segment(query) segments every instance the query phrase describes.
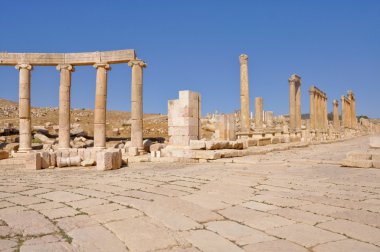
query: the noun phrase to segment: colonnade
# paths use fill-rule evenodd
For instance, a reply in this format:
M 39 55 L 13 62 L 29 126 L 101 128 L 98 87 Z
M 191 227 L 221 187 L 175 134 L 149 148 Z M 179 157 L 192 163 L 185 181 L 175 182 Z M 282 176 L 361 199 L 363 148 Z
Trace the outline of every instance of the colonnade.
M 289 107 L 289 114 L 290 120 L 289 129 L 293 131 L 300 131 L 301 129 L 301 77 L 295 74 L 294 73 L 289 79 L 290 92 Z
M 315 130 L 327 130 L 328 126 L 328 120 L 327 101 L 327 97 L 326 93 L 314 86 L 311 86 L 309 90 L 310 98 L 310 129 Z
M 66 149 L 70 148 L 70 128 L 71 122 L 70 118 L 71 98 L 71 76 L 75 65 L 87 65 L 92 64 L 96 69 L 96 88 L 94 118 L 94 147 L 100 149 L 106 148 L 106 127 L 107 83 L 107 73 L 110 69 L 110 63 L 127 63 L 132 68 L 131 109 L 132 120 L 131 131 L 131 147 L 137 147 L 141 153 L 143 150 L 143 105 L 142 101 L 143 69 L 146 65 L 144 61 L 136 58 L 134 50 L 122 50 L 118 51 L 66 54 L 0 53 L 0 65 L 14 65 L 19 72 L 19 127 L 20 131 L 19 144 L 19 152 L 29 152 L 32 148 L 31 119 L 31 104 L 30 100 L 31 74 L 34 65 L 55 65 L 60 74 L 59 99 L 59 149 Z

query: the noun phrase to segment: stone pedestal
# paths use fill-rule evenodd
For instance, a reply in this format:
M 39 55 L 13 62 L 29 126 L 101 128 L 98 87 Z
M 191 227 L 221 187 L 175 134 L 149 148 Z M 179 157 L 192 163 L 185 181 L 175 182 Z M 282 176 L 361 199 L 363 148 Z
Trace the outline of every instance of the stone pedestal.
M 201 116 L 201 98 L 199 94 L 191 91 L 179 91 L 179 99 L 175 100 L 169 100 L 168 105 L 168 129 L 169 141 L 170 145 L 185 146 L 189 146 L 191 140 L 199 140 L 200 136 L 201 128 L 201 124 L 200 120 Z
M 66 149 L 70 148 L 70 111 L 71 105 L 70 107 L 71 85 L 71 73 L 75 69 L 70 65 L 58 65 L 56 70 L 60 71 L 60 80 L 59 103 L 59 149 Z
M 94 147 L 100 149 L 106 148 L 106 111 L 107 89 L 107 72 L 110 68 L 109 64 L 103 63 L 98 63 L 93 66 L 96 68 L 96 96 L 95 100 L 94 123 Z
M 28 64 L 18 64 L 15 69 L 19 70 L 19 135 L 20 133 L 19 142 L 19 152 L 28 152 L 32 149 L 31 146 L 31 115 L 30 110 L 31 112 L 30 97 L 30 71 L 32 70 L 32 66 Z

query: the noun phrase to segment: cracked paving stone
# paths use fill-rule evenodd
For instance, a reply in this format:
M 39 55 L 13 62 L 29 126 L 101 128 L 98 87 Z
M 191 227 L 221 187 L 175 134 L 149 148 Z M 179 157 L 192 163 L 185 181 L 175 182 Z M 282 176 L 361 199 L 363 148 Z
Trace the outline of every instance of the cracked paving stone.
M 69 192 L 61 191 L 53 191 L 55 192 L 50 192 L 45 194 L 37 195 L 40 197 L 57 202 L 64 202 L 76 201 L 81 200 L 87 198 L 87 197 Z
M 379 252 L 380 248 L 370 244 L 362 242 L 356 240 L 346 239 L 347 240 L 342 240 L 338 241 L 330 242 L 313 247 L 313 251 L 318 252 L 355 252 L 359 251 L 372 252 Z
M 335 241 L 345 239 L 345 237 L 336 233 L 330 232 L 310 225 L 302 224 L 294 224 L 288 226 L 270 229 L 271 230 L 267 230 L 267 233 L 271 234 L 296 243 L 305 247 L 310 247 L 331 241 Z
M 252 244 L 245 246 L 244 245 L 244 250 L 248 252 L 277 252 L 281 251 L 302 252 L 308 252 L 309 250 L 299 245 L 298 245 L 286 240 L 274 240 L 276 241 L 271 241 Z

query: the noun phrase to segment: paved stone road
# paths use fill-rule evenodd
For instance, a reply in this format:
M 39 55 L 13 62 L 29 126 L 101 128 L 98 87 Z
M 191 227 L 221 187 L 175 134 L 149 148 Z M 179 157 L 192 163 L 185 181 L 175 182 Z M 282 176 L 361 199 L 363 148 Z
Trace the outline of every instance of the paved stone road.
M 277 251 L 380 251 L 380 170 L 343 168 L 337 164 L 348 150 L 366 148 L 369 138 L 363 137 L 345 142 L 323 145 L 234 159 L 235 164 L 211 163 L 186 165 L 180 164 L 144 164 L 109 172 L 99 172 L 93 169 L 77 168 L 34 171 L 2 167 L 0 185 L 0 251 L 153 251 Z

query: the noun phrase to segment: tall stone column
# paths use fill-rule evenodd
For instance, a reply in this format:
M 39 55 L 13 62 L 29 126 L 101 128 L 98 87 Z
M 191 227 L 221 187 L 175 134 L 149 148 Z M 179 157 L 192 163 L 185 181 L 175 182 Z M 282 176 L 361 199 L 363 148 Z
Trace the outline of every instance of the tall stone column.
M 341 109 L 342 125 L 344 127 L 346 127 L 346 105 L 344 96 L 341 96 Z
M 337 129 L 338 129 L 340 125 L 339 120 L 339 111 L 338 106 L 339 108 L 339 104 L 338 100 L 334 99 L 333 104 L 333 124 L 336 130 Z
M 239 58 L 240 62 L 240 97 L 241 107 L 240 111 L 241 115 L 240 114 L 241 128 L 241 132 L 249 132 L 250 130 L 250 103 L 249 90 L 248 69 L 248 56 L 244 54 L 241 54 Z
M 96 95 L 95 100 L 94 123 L 94 147 L 100 149 L 106 148 L 106 111 L 107 89 L 107 72 L 110 68 L 109 64 L 103 63 L 98 63 L 93 65 L 97 69 L 96 76 Z
M 32 149 L 31 144 L 31 115 L 30 88 L 31 84 L 30 79 L 32 67 L 31 65 L 24 63 L 15 66 L 18 71 L 19 69 L 19 152 L 28 152 Z
M 58 65 L 56 69 L 60 72 L 60 81 L 59 104 L 59 149 L 66 149 L 70 148 L 70 111 L 71 105 L 70 107 L 71 87 L 71 74 L 74 70 L 74 66 L 66 64 L 64 65 Z
M 137 147 L 140 153 L 142 153 L 144 148 L 143 147 L 143 70 L 146 66 L 145 62 L 141 60 L 133 60 L 128 63 L 129 66 L 132 67 L 132 84 L 131 91 L 132 95 L 131 100 L 132 100 L 131 109 L 131 118 L 132 122 L 131 127 L 131 147 Z
M 324 97 L 323 100 L 323 104 L 324 112 L 323 116 L 324 120 L 323 118 L 324 125 L 324 129 L 327 130 L 328 126 L 328 117 L 327 102 L 327 97 Z
M 315 130 L 315 112 L 316 114 L 315 107 L 315 96 L 314 87 L 311 87 L 309 91 L 310 97 L 310 129 Z
M 263 127 L 263 98 L 261 97 L 256 97 L 255 100 L 255 128 L 258 129 L 262 129 Z
M 301 128 L 301 115 L 300 86 L 300 82 L 301 78 L 298 75 L 294 74 L 289 78 L 289 88 L 290 86 L 289 94 L 289 111 L 290 123 L 289 128 L 294 131 Z
M 296 127 L 297 131 L 301 130 L 302 120 L 301 103 L 301 83 L 302 82 L 298 81 L 296 87 Z

